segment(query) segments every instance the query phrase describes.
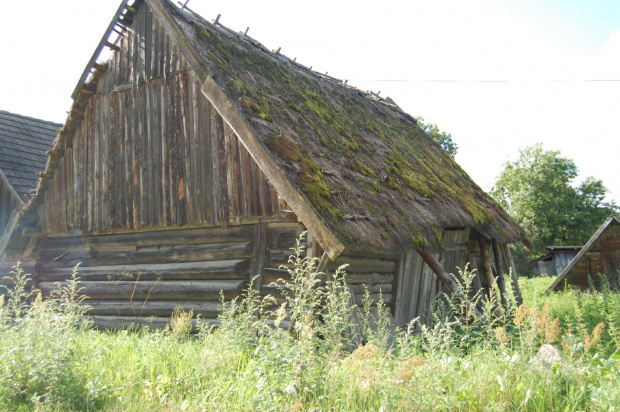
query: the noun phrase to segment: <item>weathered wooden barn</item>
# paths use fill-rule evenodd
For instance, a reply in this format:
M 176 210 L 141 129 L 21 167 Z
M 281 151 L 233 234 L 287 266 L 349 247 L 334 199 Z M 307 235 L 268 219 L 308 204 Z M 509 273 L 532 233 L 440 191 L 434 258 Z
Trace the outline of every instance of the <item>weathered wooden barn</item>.
M 249 36 L 208 21 L 165 0 L 123 1 L 73 93 L 74 104 L 55 144 L 35 197 L 29 202 L 10 240 L 9 257 L 35 261 L 37 286 L 46 293 L 70 274 L 74 265 L 81 263 L 79 270 L 95 321 L 104 328 L 131 324 L 138 318 L 154 316 L 150 325 L 164 325 L 176 305 L 209 319 L 216 318 L 220 290 L 228 299 L 239 294 L 256 274 L 261 293 L 272 292 L 271 282 L 288 274 L 278 266 L 286 263 L 297 236 L 307 229 L 307 254 L 321 258 L 320 267 L 328 271 L 348 261 L 348 280 L 359 303 L 366 284 L 375 299 L 381 291 L 398 325 L 424 314 L 436 292 L 459 290 L 449 274 L 468 262 L 479 271 L 475 287 L 495 294 L 489 284 L 496 281 L 503 292 L 512 262 L 507 243 L 524 240 L 524 232 L 470 177 L 419 128 L 414 119 L 391 102 L 310 69 L 276 51 L 271 52 Z M 114 53 L 108 62 L 98 61 L 99 52 L 106 47 Z M 512 284 L 520 300 L 514 270 Z
M 38 179 L 37 173 L 44 169 L 48 158 L 46 151 L 52 148 L 53 141 L 63 125 L 55 123 L 24 116 L 0 110 L 0 257 L 8 241 L 8 235 L 4 236 L 5 232 L 10 232 L 13 225 L 17 223 L 19 213 L 27 202 L 29 192 L 37 187 Z
M 589 277 L 595 288 L 600 289 L 601 283 L 601 275 L 605 275 L 612 289 L 617 290 L 620 285 L 619 281 L 620 273 L 620 216 L 612 215 L 605 221 L 587 243 L 558 276 L 546 292 L 563 290 L 568 284 L 587 291 L 590 285 Z
M 536 275 L 543 276 L 555 276 L 562 272 L 562 271 L 572 260 L 577 254 L 581 250 L 582 246 L 550 246 L 546 248 L 546 254 L 528 264 L 528 268 L 532 270 Z

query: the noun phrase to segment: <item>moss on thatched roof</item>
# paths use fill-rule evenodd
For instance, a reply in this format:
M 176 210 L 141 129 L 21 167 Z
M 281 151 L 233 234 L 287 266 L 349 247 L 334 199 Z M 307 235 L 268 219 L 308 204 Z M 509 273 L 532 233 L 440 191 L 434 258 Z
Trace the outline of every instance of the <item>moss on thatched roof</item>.
M 401 250 L 413 247 L 439 250 L 442 229 L 457 227 L 473 227 L 503 243 L 524 238 L 523 232 L 495 201 L 473 182 L 460 166 L 424 133 L 413 118 L 389 102 L 347 86 L 338 81 L 316 73 L 281 55 L 267 51 L 263 46 L 246 36 L 207 22 L 198 16 L 181 11 L 166 2 L 165 6 L 199 59 L 204 69 L 235 108 L 272 158 L 286 174 L 289 180 L 321 217 L 329 228 L 350 251 Z

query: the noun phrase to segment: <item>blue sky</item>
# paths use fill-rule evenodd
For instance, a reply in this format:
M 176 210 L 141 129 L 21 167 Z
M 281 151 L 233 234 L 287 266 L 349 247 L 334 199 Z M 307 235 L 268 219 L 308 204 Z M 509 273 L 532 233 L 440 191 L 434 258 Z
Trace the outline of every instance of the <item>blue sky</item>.
M 620 67 L 620 1 L 451 0 L 373 1 L 316 0 L 312 2 L 273 0 L 191 0 L 188 6 L 210 20 L 222 13 L 220 21 L 232 29 L 243 31 L 249 26 L 249 34 L 271 49 L 282 47 L 282 52 L 317 70 L 349 81 L 354 85 L 392 97 L 404 110 L 415 116 L 421 115 L 450 133 L 460 149 L 456 159 L 480 186 L 489 190 L 505 161 L 514 160 L 519 149 L 542 141 L 546 149 L 559 150 L 567 157 L 574 159 L 582 174 L 577 181 L 591 175 L 603 180 L 614 198 L 620 201 L 620 182 L 616 158 L 620 148 L 620 80 Z M 82 71 L 120 2 L 116 0 L 85 1 L 81 0 L 44 1 L 31 0 L 27 12 L 3 13 L 0 17 L 0 51 L 4 59 L 0 69 L 0 109 L 63 123 L 71 103 L 70 95 Z

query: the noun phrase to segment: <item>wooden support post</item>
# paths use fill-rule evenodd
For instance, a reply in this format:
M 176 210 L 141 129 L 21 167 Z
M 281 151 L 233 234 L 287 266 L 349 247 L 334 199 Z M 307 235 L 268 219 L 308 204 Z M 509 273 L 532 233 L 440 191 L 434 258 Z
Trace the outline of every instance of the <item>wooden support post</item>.
M 267 232 L 268 228 L 266 223 L 259 222 L 255 227 L 255 232 L 253 254 L 251 263 L 250 278 L 250 282 L 255 278 L 252 287 L 260 292 L 262 285 L 262 271 L 263 267 L 267 241 Z
M 469 304 L 475 312 L 478 317 L 482 318 L 482 314 L 475 306 L 471 305 L 471 302 L 456 283 L 444 269 L 440 262 L 431 254 L 420 249 L 416 249 L 417 252 L 436 275 L 450 293 L 456 293 L 459 297 L 461 299 Z
M 495 283 L 495 279 L 493 275 L 491 267 L 489 249 L 486 238 L 482 234 L 478 233 L 478 241 L 480 246 L 483 266 L 483 270 L 486 276 L 488 285 L 487 294 L 489 300 L 493 301 L 498 302 L 494 287 Z
M 482 311 L 485 301 L 486 297 L 482 285 L 480 278 L 481 275 L 479 269 L 477 268 L 476 257 L 475 253 L 471 250 L 468 254 L 468 259 L 470 263 L 469 269 L 473 273 L 475 270 L 475 274 L 473 280 L 473 288 L 471 298 L 474 298 L 479 293 L 479 297 L 477 305 L 478 309 Z
M 507 293 L 505 280 L 504 275 L 507 271 L 503 262 L 503 261 L 498 243 L 494 240 L 492 240 L 491 245 L 493 249 L 496 266 L 497 274 L 497 282 L 500 292 L 500 297 L 502 305 L 505 309 L 509 307 L 509 301 L 507 298 Z
M 506 264 L 510 268 L 511 276 L 511 282 L 516 302 L 519 306 L 523 304 L 523 300 L 522 296 L 518 282 L 518 278 L 516 268 L 512 259 L 509 248 L 507 244 L 502 244 L 501 247 Z

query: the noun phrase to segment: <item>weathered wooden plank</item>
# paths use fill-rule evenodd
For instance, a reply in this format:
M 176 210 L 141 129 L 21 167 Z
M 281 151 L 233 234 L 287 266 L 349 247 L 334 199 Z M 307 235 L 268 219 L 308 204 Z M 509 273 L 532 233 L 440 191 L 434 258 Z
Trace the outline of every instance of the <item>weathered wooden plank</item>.
M 148 8 L 144 8 L 142 12 L 144 16 L 144 23 L 143 30 L 145 41 L 145 81 L 147 81 L 152 77 L 153 69 L 153 62 L 154 58 L 153 53 L 153 20 L 151 12 Z
M 478 241 L 480 245 L 480 249 L 482 258 L 482 265 L 483 271 L 486 276 L 487 280 L 487 296 L 491 301 L 499 302 L 495 289 L 495 280 L 492 272 L 490 255 L 489 250 L 489 246 L 486 239 L 482 234 L 478 233 Z
M 185 224 L 195 224 L 197 221 L 196 216 L 195 187 L 195 175 L 192 168 L 194 167 L 191 162 L 195 160 L 195 151 L 193 133 L 193 112 L 191 108 L 190 81 L 187 73 L 179 73 L 179 82 L 181 101 L 181 114 L 183 129 L 183 141 L 184 153 L 183 158 L 185 166 L 184 177 L 184 189 L 186 197 L 185 207 L 186 211 Z
M 204 212 L 203 201 L 201 165 L 202 161 L 201 133 L 200 110 L 197 93 L 199 93 L 197 89 L 196 78 L 194 72 L 190 70 L 190 77 L 188 83 L 190 99 L 190 115 L 191 121 L 190 138 L 191 142 L 190 157 L 192 180 L 192 190 L 194 194 L 195 210 L 195 220 L 196 224 L 202 224 L 204 221 Z
M 425 265 L 422 270 L 421 277 L 420 286 L 418 290 L 418 303 L 416 312 L 420 319 L 420 322 L 424 324 L 428 324 L 430 317 L 429 319 L 430 295 L 431 279 L 434 275 L 432 271 L 429 266 Z
M 254 235 L 254 225 L 244 225 L 226 228 L 200 228 L 150 231 L 129 233 L 105 234 L 94 236 L 87 236 L 82 239 L 74 236 L 52 237 L 41 239 L 40 250 L 45 251 L 68 251 L 85 246 L 96 248 L 102 245 L 131 245 L 141 247 L 164 245 L 205 244 L 236 242 L 251 242 Z
M 263 268 L 261 271 L 261 276 L 263 285 L 267 285 L 268 286 L 279 281 L 280 278 L 285 282 L 291 282 L 291 275 L 289 271 L 285 269 L 267 268 Z
M 135 83 L 136 79 L 136 68 L 132 64 L 132 73 L 134 80 L 134 85 L 130 97 L 130 106 L 131 116 L 127 119 L 130 121 L 131 145 L 132 149 L 131 153 L 132 183 L 132 213 L 133 217 L 132 228 L 140 228 L 140 217 L 141 189 L 140 185 L 141 179 L 141 168 L 140 145 L 141 139 L 139 133 L 139 126 L 140 120 L 138 104 L 138 91 Z M 136 43 L 134 40 L 134 49 Z
M 134 19 L 134 23 L 135 29 L 138 34 L 137 36 L 138 42 L 138 49 L 136 50 L 137 60 L 135 69 L 137 73 L 136 85 L 141 85 L 145 82 L 146 78 L 145 68 L 146 46 L 145 25 L 146 27 L 146 14 L 147 8 L 143 7 L 138 9 L 138 15 Z
M 88 155 L 86 160 L 85 167 L 87 170 L 86 210 L 87 218 L 85 221 L 87 221 L 86 230 L 82 230 L 84 234 L 94 230 L 95 222 L 95 192 L 97 183 L 97 176 L 95 164 L 95 153 L 97 149 L 95 134 L 95 114 L 97 110 L 97 99 L 95 95 L 89 101 L 89 108 L 86 113 L 87 115 L 86 119 L 87 125 L 85 132 L 86 134 L 87 149 Z
M 366 288 L 372 294 L 378 294 L 380 291 L 384 296 L 391 295 L 393 285 L 390 283 L 384 283 L 382 284 L 350 284 L 349 289 L 353 295 L 361 294 L 361 295 L 365 294 Z
M 268 247 L 272 249 L 284 249 L 288 250 L 292 247 L 295 246 L 298 235 L 297 224 L 289 224 L 285 226 L 277 226 L 273 224 L 269 224 Z
M 238 211 L 241 210 L 240 205 L 240 200 L 238 190 L 240 176 L 239 171 L 238 144 L 238 140 L 232 129 L 225 123 L 226 129 L 226 151 L 228 158 L 227 183 L 230 204 L 229 215 L 230 219 L 234 219 L 238 215 Z
M 296 255 L 292 250 L 288 250 L 268 249 L 267 252 L 267 257 L 266 266 L 272 267 L 274 268 L 278 268 L 283 265 L 290 266 L 289 261 L 289 257 Z
M 256 162 L 252 160 L 250 164 L 251 176 L 251 196 L 250 200 L 252 205 L 253 216 L 263 216 L 261 208 L 260 190 L 261 182 L 261 171 Z
M 397 320 L 400 325 L 408 324 L 413 319 L 417 316 L 419 316 L 418 307 L 420 294 L 421 284 L 423 277 L 423 269 L 424 263 L 421 257 L 414 251 L 410 251 L 405 254 L 403 273 L 403 277 L 400 289 L 398 292 L 400 296 L 399 300 L 401 304 L 396 309 Z
M 107 229 L 106 224 L 107 217 L 109 213 L 108 190 L 109 178 L 108 174 L 109 168 L 108 160 L 109 126 L 110 111 L 109 99 L 109 95 L 104 94 L 99 96 L 100 101 L 99 118 L 98 120 L 99 124 L 99 166 L 100 188 L 98 194 L 99 207 L 98 211 L 97 230 L 102 231 Z
M 258 290 L 261 291 L 262 279 L 261 272 L 264 266 L 267 240 L 267 224 L 263 223 L 260 223 L 255 226 L 255 233 L 254 246 L 251 261 L 250 279 L 253 280 L 253 287 Z
M 66 189 L 66 185 L 67 181 L 66 176 L 66 166 L 65 168 L 66 159 L 67 158 L 63 157 L 58 160 L 58 168 L 55 174 L 55 183 L 58 182 L 58 185 L 55 184 L 56 195 L 58 198 L 58 202 L 57 206 L 58 208 L 59 226 L 58 231 L 64 234 L 67 230 L 67 223 L 66 216 L 67 218 Z
M 81 294 L 94 299 L 107 299 L 116 300 L 120 299 L 161 300 L 218 300 L 221 292 L 225 298 L 232 298 L 239 295 L 247 286 L 248 280 L 190 280 L 157 282 L 159 281 L 88 281 L 79 283 L 82 288 Z M 68 286 L 67 282 L 39 282 L 38 287 L 45 297 L 59 286 L 64 287 Z
M 509 303 L 504 275 L 504 273 L 507 273 L 506 268 L 503 262 L 498 242 L 492 239 L 491 245 L 495 262 L 497 277 L 497 282 L 500 293 L 501 302 L 503 307 L 506 308 L 508 307 Z
M 178 202 L 177 213 L 177 225 L 186 225 L 188 217 L 188 194 L 186 190 L 186 164 L 188 157 L 186 153 L 186 147 L 185 142 L 188 128 L 186 114 L 186 103 L 184 95 L 184 91 L 181 85 L 183 75 L 179 74 L 173 77 L 173 83 L 175 98 L 175 103 L 177 107 L 175 111 L 176 119 L 175 123 L 176 134 L 175 138 L 176 142 L 178 158 L 176 164 Z
M 251 180 L 250 161 L 251 163 L 250 155 L 241 143 L 239 146 L 239 153 L 240 161 L 239 165 L 241 178 L 240 181 L 241 186 L 239 195 L 243 203 L 240 213 L 242 216 L 247 217 L 252 214 L 251 197 Z
M 389 260 L 365 258 L 357 257 L 343 256 L 327 264 L 327 270 L 334 270 L 344 263 L 350 265 L 344 270 L 348 273 L 394 273 L 396 266 L 396 260 Z
M 230 260 L 207 261 L 172 263 L 112 265 L 102 266 L 79 266 L 77 271 L 82 281 L 150 280 L 152 281 L 160 279 L 164 281 L 171 280 L 249 279 L 249 259 L 232 259 Z M 46 281 L 51 282 L 67 280 L 71 278 L 73 270 L 69 268 L 43 268 L 38 269 L 37 281 Z
M 73 184 L 73 208 L 71 212 L 72 217 L 71 218 L 70 223 L 73 229 L 80 229 L 80 222 L 81 220 L 79 212 L 80 208 L 80 200 L 81 194 L 80 192 L 82 176 L 80 172 L 80 161 L 81 153 L 83 150 L 81 146 L 82 139 L 80 137 L 82 133 L 84 122 L 81 122 L 76 131 L 73 137 L 72 148 L 72 177 L 71 177 Z
M 421 249 L 417 249 L 417 251 L 431 270 L 439 279 L 442 283 L 442 287 L 445 287 L 448 293 L 456 293 L 459 297 L 461 299 L 469 304 L 470 304 L 469 298 L 465 295 L 461 289 L 456 283 L 445 271 L 443 267 L 436 257 L 429 253 Z M 475 307 L 476 315 L 481 316 L 481 314 Z
M 67 148 L 65 151 L 65 163 L 66 171 L 65 169 L 66 187 L 66 208 L 65 212 L 66 220 L 66 229 L 73 229 L 75 219 L 74 218 L 74 182 L 73 180 L 74 176 L 73 169 L 74 165 L 73 152 L 73 148 Z
M 208 144 L 208 138 L 210 117 L 208 111 L 208 103 L 202 94 L 198 94 L 196 98 L 197 106 L 197 112 L 199 131 L 197 138 L 197 158 L 199 161 L 196 166 L 200 176 L 200 209 L 202 216 L 201 223 L 211 223 L 212 219 L 209 189 L 210 174 L 209 173 L 210 167 L 209 162 L 210 156 L 210 152 Z M 200 85 L 195 83 L 196 92 L 199 91 Z
M 107 99 L 107 104 L 109 107 L 107 121 L 108 126 L 107 137 L 108 142 L 107 149 L 107 162 L 110 166 L 106 166 L 108 178 L 104 219 L 104 229 L 117 228 L 119 224 L 120 213 L 118 209 L 121 191 L 118 184 L 119 177 L 120 155 L 120 148 L 118 144 L 118 116 L 117 105 L 118 95 L 112 92 Z
M 252 257 L 252 245 L 248 242 L 236 242 L 238 243 L 190 245 L 173 245 L 144 247 L 136 250 L 98 251 L 94 249 L 84 251 L 62 252 L 41 252 L 39 260 L 44 267 L 72 267 L 81 262 L 85 266 L 116 265 L 146 263 L 157 263 L 230 259 L 243 259 Z
M 138 123 L 137 128 L 138 133 L 135 147 L 139 161 L 139 173 L 140 179 L 139 183 L 140 193 L 140 198 L 139 221 L 140 227 L 150 226 L 152 223 L 152 208 L 149 206 L 151 202 L 151 171 L 149 168 L 149 147 L 150 143 L 147 139 L 147 118 L 146 95 L 146 88 L 140 88 L 136 97 L 137 105 L 136 110 L 137 114 L 136 119 Z M 144 77 L 143 54 L 140 59 L 141 63 L 139 76 L 142 81 Z M 142 54 L 144 51 L 144 44 L 143 39 L 140 46 Z
M 159 143 L 158 135 L 154 128 L 154 120 L 156 116 L 155 104 L 152 93 L 153 85 L 148 83 L 143 90 L 145 106 L 144 111 L 144 116 L 141 121 L 144 126 L 144 134 L 142 134 L 145 144 L 143 149 L 145 153 L 143 160 L 146 164 L 145 173 L 145 199 L 148 199 L 147 206 L 145 211 L 147 215 L 145 221 L 147 225 L 155 225 L 159 224 L 156 210 L 157 198 L 155 195 L 155 187 L 159 186 L 158 176 L 155 170 L 157 166 L 156 160 L 153 155 L 154 148 Z M 150 50 L 149 43 L 149 39 L 146 40 L 147 50 L 147 59 Z M 148 69 L 148 60 L 146 66 Z
M 500 248 L 504 257 L 506 264 L 511 270 L 511 283 L 515 296 L 516 302 L 519 306 L 523 304 L 523 300 L 519 285 L 518 280 L 516 269 L 513 261 L 511 257 L 509 248 L 507 244 L 502 244 Z
M 352 274 L 347 274 L 346 279 L 347 283 L 351 285 L 360 284 L 384 284 L 388 283 L 392 284 L 395 277 L 393 273 L 372 273 L 362 274 L 354 273 Z
M 186 312 L 193 311 L 194 318 L 199 315 L 203 318 L 216 319 L 222 307 L 221 301 L 181 301 L 177 302 L 171 301 L 138 300 L 130 301 L 129 299 L 117 300 L 93 300 L 89 299 L 83 302 L 92 308 L 87 313 L 92 316 L 126 316 L 141 317 L 147 318 L 153 316 L 170 318 L 175 309 L 178 308 Z
M 224 191 L 222 187 L 222 170 L 220 158 L 222 155 L 221 147 L 224 139 L 224 131 L 223 120 L 212 106 L 210 112 L 211 120 L 210 124 L 212 162 L 211 164 L 212 170 L 212 181 L 213 203 L 215 215 L 214 216 L 214 223 L 218 223 L 223 220 L 226 220 L 223 214 L 223 205 L 225 201 Z

